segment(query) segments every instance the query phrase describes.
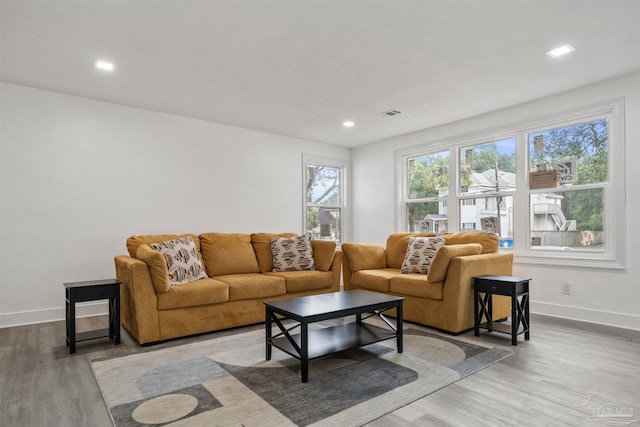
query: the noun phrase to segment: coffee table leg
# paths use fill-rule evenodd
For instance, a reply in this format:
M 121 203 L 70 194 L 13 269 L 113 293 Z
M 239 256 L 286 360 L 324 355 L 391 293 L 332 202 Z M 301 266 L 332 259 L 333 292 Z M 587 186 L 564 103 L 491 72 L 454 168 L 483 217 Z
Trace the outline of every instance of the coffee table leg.
M 267 306 L 266 311 L 266 360 L 271 360 L 272 350 L 271 340 L 272 336 L 272 313 L 271 311 Z
M 301 326 L 301 344 L 300 342 L 301 352 L 300 356 L 301 364 L 301 378 L 303 383 L 306 383 L 308 380 L 308 370 L 309 366 L 308 353 L 308 325 L 306 322 L 302 322 L 300 326 Z

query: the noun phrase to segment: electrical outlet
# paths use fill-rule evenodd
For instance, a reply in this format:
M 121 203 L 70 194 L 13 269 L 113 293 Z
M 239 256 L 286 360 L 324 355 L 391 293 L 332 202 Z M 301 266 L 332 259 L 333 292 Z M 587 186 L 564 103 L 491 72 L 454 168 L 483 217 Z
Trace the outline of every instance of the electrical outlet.
M 569 283 L 562 283 L 562 294 L 567 295 L 571 295 L 571 284 Z

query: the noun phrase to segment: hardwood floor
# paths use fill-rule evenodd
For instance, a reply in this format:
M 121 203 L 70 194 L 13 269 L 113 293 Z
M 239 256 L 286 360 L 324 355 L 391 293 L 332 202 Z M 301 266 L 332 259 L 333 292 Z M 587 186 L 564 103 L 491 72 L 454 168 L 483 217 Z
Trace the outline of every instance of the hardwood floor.
M 484 333 L 476 339 L 472 332 L 462 335 L 481 342 L 513 349 L 517 353 L 502 361 L 368 424 L 369 427 L 405 426 L 601 426 L 611 420 L 600 417 L 589 419 L 595 413 L 586 403 L 592 395 L 592 403 L 602 404 L 606 398 L 623 409 L 633 410 L 633 420 L 640 420 L 640 332 L 532 315 L 531 341 L 525 342 L 520 335 L 518 347 L 511 347 L 509 335 Z M 223 335 L 237 333 L 238 329 L 171 341 L 142 348 L 123 330 L 121 345 L 117 346 L 105 339 L 78 343 L 76 355 L 70 355 L 66 346 L 64 321 L 41 324 L 0 329 L 0 427 L 37 426 L 93 427 L 112 426 L 111 420 L 90 367 L 91 360 L 144 352 Z M 107 321 L 106 317 L 78 319 L 78 330 L 86 330 L 104 327 Z M 263 325 L 254 325 L 240 330 L 261 329 Z

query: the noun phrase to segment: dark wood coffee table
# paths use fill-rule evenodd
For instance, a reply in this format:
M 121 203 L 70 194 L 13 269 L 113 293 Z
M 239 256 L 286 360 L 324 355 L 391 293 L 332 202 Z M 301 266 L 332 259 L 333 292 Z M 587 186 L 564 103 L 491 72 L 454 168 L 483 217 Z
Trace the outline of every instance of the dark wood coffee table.
M 403 326 L 402 328 L 403 302 L 405 298 L 361 290 L 323 294 L 275 301 L 265 302 L 266 310 L 266 359 L 271 360 L 273 346 L 300 360 L 302 382 L 308 382 L 308 368 L 309 360 L 346 350 L 390 339 L 397 338 L 397 351 L 402 354 Z M 325 328 L 309 330 L 307 326 L 311 323 L 355 315 L 355 321 Z M 388 325 L 389 329 L 362 322 L 371 316 L 377 316 Z M 396 321 L 395 325 L 384 316 L 383 312 L 396 308 Z M 299 322 L 292 327 L 285 327 L 282 322 L 283 318 Z M 281 332 L 272 336 L 272 326 L 274 322 Z M 294 335 L 290 333 L 299 327 L 301 332 Z

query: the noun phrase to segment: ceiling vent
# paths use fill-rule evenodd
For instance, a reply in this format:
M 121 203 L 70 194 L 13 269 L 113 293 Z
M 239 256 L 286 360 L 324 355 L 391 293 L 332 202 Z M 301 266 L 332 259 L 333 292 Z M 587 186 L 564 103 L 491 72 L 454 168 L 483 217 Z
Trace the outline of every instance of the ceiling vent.
M 400 114 L 402 114 L 402 112 L 394 109 L 393 109 L 377 114 L 379 116 L 385 118 L 396 116 Z

